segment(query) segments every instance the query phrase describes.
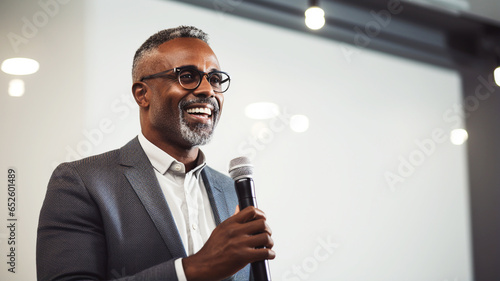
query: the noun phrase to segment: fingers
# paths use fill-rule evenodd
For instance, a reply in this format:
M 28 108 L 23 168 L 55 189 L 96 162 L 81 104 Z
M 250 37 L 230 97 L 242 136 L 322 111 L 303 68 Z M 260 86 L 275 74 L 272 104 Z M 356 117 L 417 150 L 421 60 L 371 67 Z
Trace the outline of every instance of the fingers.
M 247 207 L 234 215 L 222 223 L 219 228 L 225 229 L 226 235 L 231 236 L 249 235 L 253 235 L 261 233 L 265 233 L 270 236 L 272 235 L 271 229 L 266 222 L 266 217 L 264 213 L 260 210 L 253 207 Z
M 244 250 L 245 255 L 248 256 L 251 261 L 250 262 L 260 261 L 266 259 L 273 259 L 276 257 L 276 253 L 272 249 L 274 242 L 271 237 L 265 234 L 259 234 L 251 237 L 248 242 L 249 247 Z
M 203 247 L 195 254 L 183 259 L 183 265 L 186 276 L 190 280 L 220 280 L 233 274 L 249 263 L 267 259 L 274 259 L 276 254 L 272 249 L 274 245 L 273 239 L 271 238 L 272 232 L 266 221 L 266 217 L 264 212 L 254 207 L 250 206 L 241 210 L 237 207 L 235 213 L 216 227 Z
M 250 249 L 266 247 L 266 248 L 270 249 L 274 246 L 274 242 L 271 237 L 272 231 L 266 221 L 266 217 L 263 211 L 251 206 L 240 211 L 225 221 L 220 227 L 222 231 L 226 236 L 226 239 L 232 239 L 240 236 L 241 241 L 246 241 L 243 244 Z
M 272 231 L 271 229 L 265 220 L 261 219 L 257 220 L 254 220 L 244 224 L 246 233 L 251 234 L 265 233 L 270 236 L 272 235 Z
M 265 248 L 260 248 L 252 250 L 254 251 L 253 253 L 254 261 L 258 261 L 266 259 L 270 260 L 275 259 L 276 255 L 276 254 L 273 250 Z
M 260 234 L 254 235 L 250 237 L 248 242 L 248 246 L 254 248 L 260 248 L 264 247 L 270 249 L 274 246 L 274 242 L 272 238 L 268 235 L 266 233 L 262 233 Z
M 246 223 L 246 222 L 258 219 L 266 219 L 265 213 L 259 209 L 256 208 L 252 206 L 249 206 L 241 210 L 233 215 L 230 219 L 234 220 L 235 222 L 242 223 Z M 239 210 L 239 205 L 237 209 Z

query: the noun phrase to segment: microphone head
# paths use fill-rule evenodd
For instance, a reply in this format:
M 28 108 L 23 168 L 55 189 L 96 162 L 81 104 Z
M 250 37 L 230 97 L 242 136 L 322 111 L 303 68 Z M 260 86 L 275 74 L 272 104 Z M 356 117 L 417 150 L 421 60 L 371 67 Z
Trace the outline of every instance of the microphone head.
M 229 166 L 229 174 L 232 179 L 236 181 L 242 178 L 252 178 L 253 176 L 253 166 L 251 163 L 250 159 L 247 157 L 241 156 L 243 157 L 237 157 L 230 161 Z

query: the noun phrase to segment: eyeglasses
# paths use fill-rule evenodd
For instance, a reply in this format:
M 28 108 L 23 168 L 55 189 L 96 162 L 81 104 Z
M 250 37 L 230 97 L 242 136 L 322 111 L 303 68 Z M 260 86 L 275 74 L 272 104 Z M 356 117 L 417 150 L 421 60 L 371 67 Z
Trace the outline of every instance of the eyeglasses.
M 177 74 L 177 78 L 179 83 L 184 89 L 189 90 L 193 90 L 198 88 L 202 81 L 202 77 L 206 77 L 208 82 L 209 82 L 215 92 L 222 93 L 226 92 L 228 90 L 230 83 L 230 78 L 228 74 L 224 72 L 220 71 L 214 71 L 207 73 L 201 71 L 191 66 L 187 66 L 183 67 L 180 67 L 167 70 L 154 74 L 143 77 L 139 80 L 142 82 L 147 79 L 151 79 L 160 77 L 165 76 L 168 72 L 172 71 Z

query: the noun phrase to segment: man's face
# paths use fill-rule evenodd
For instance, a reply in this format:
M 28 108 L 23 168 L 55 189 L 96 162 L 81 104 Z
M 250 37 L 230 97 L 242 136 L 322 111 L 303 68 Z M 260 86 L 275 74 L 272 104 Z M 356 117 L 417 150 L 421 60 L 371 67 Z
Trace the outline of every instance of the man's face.
M 223 94 L 214 92 L 206 78 L 202 77 L 201 83 L 196 90 L 186 90 L 178 82 L 177 73 L 171 71 L 164 76 L 143 81 L 150 87 L 149 98 L 150 102 L 148 112 L 149 126 L 151 131 L 159 141 L 172 145 L 179 146 L 186 149 L 208 143 L 211 138 L 221 113 L 224 98 Z M 151 73 L 144 73 L 148 75 L 166 70 L 186 66 L 191 66 L 205 73 L 220 69 L 217 58 L 209 46 L 204 42 L 195 38 L 178 38 L 160 45 L 157 52 L 151 59 Z

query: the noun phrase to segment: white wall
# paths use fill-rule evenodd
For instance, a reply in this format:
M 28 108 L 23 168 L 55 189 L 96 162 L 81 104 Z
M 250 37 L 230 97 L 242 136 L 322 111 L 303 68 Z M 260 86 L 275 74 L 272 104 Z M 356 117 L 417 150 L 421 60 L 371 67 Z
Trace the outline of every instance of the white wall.
M 84 110 L 82 106 L 85 94 L 83 87 L 85 83 L 84 70 L 83 45 L 84 39 L 82 35 L 84 27 L 83 2 L 77 1 L 54 5 L 49 15 L 36 1 L 5 0 L 0 2 L 0 60 L 19 56 L 35 58 L 40 62 L 40 69 L 38 73 L 25 77 L 16 77 L 0 72 L 0 126 L 1 130 L 0 151 L 0 178 L 2 183 L 0 189 L 0 280 L 35 280 L 35 248 L 39 209 L 45 194 L 46 186 L 53 169 L 52 163 L 63 159 L 65 146 L 80 141 Z M 12 167 L 17 170 L 15 213 L 16 222 L 15 245 L 8 244 L 11 233 L 8 228 L 7 191 L 7 170 Z M 26 93 L 22 98 L 11 98 L 7 92 L 9 80 L 13 78 L 21 78 L 25 81 Z M 12 246 L 16 246 L 16 273 L 8 273 L 8 255 Z M 19 40 L 10 40 L 8 35 L 16 34 Z
M 435 131 L 448 135 L 451 129 L 462 126 L 462 120 L 448 113 L 461 103 L 459 75 L 451 71 L 363 49 L 355 49 L 352 56 L 346 57 L 342 49 L 353 47 L 312 36 L 174 2 L 162 1 L 95 0 L 86 2 L 72 1 L 60 6 L 60 10 L 20 52 L 30 49 L 51 51 L 28 53 L 42 63 L 36 86 L 30 86 L 24 98 L 14 99 L 1 90 L 2 128 L 8 133 L 2 140 L 1 168 L 16 167 L 19 171 L 19 236 L 20 252 L 19 273 L 9 275 L 6 268 L 0 268 L 1 280 L 31 280 L 35 278 L 34 247 L 36 224 L 48 179 L 55 163 L 120 147 L 139 132 L 138 112 L 130 93 L 130 68 L 134 52 L 148 36 L 159 30 L 184 24 L 197 26 L 209 33 L 212 47 L 218 56 L 223 69 L 231 73 L 232 85 L 226 96 L 222 119 L 213 142 L 204 148 L 210 165 L 224 172 L 230 159 L 241 154 L 250 154 L 256 167 L 256 183 L 260 206 L 268 215 L 278 256 L 271 264 L 273 280 L 472 280 L 469 228 L 465 146 L 454 146 L 446 139 L 438 142 L 432 139 Z M 243 116 L 246 104 L 259 101 L 273 101 L 282 109 L 280 118 L 256 122 Z M 23 16 L 31 17 L 41 8 L 34 3 L 24 5 L 32 10 L 11 8 L 7 32 L 21 30 Z M 293 133 L 287 126 L 291 114 L 304 114 L 310 118 L 310 129 L 304 133 Z M 388 174 L 398 175 L 398 168 L 404 173 L 392 186 L 386 179 Z M 8 42 L 2 48 L 2 59 L 12 56 L 12 48 Z M 1 73 L 0 88 L 5 89 L 9 76 Z M 0 246 L 0 254 L 7 253 L 5 239 Z M 0 202 L 7 202 L 5 192 L 0 192 Z M 100 126 L 102 122 L 110 124 L 104 131 Z M 4 229 L 0 237 L 7 237 Z

